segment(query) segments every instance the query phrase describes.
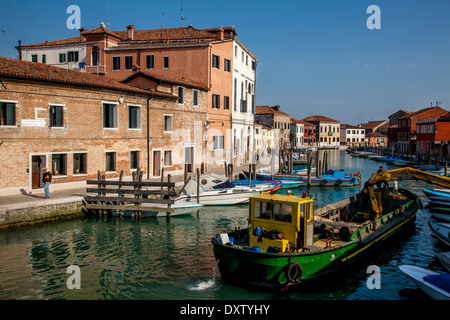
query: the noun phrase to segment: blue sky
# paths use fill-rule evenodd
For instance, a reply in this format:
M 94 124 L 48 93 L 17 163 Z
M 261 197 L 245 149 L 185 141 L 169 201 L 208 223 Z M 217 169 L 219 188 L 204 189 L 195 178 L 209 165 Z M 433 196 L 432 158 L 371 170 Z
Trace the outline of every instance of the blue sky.
M 238 37 L 259 59 L 256 88 L 257 105 L 280 105 L 284 111 L 299 119 L 312 115 L 321 114 L 345 123 L 356 124 L 373 120 L 381 120 L 400 109 L 416 111 L 438 101 L 444 109 L 450 109 L 450 1 L 446 0 L 292 0 L 288 1 L 244 0 L 183 0 L 185 27 L 191 24 L 197 28 L 207 28 L 235 25 Z M 24 1 L 0 0 L 0 29 L 6 30 L 7 56 L 15 58 L 18 39 L 24 44 L 36 43 L 79 35 L 78 30 L 68 30 L 66 22 L 70 15 L 65 12 L 69 5 L 78 5 L 81 10 L 81 25 L 89 30 L 98 26 L 101 21 L 107 23 L 107 0 L 58 0 Z M 109 0 L 109 18 L 111 30 L 125 30 L 125 25 L 134 24 L 136 29 L 152 29 L 161 27 L 163 12 L 165 28 L 181 26 L 181 0 L 167 0 L 127 1 Z M 377 5 L 381 10 L 381 30 L 369 30 L 365 24 L 370 15 L 365 12 L 370 5 Z M 4 33 L 0 31 L 0 55 L 4 56 Z

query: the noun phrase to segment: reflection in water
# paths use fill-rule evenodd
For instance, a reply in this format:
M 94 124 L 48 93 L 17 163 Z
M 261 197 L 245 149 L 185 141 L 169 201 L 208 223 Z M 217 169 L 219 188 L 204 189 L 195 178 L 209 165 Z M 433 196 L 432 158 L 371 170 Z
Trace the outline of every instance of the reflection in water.
M 354 267 L 314 285 L 301 287 L 296 290 L 281 293 L 263 292 L 222 282 L 212 250 L 211 239 L 217 234 L 231 229 L 247 227 L 248 204 L 229 207 L 205 207 L 193 216 L 173 217 L 169 220 L 162 218 L 147 218 L 140 221 L 124 218 L 88 218 L 29 227 L 0 233 L 0 299 L 215 299 L 334 299 L 411 299 L 422 296 L 415 291 L 416 287 L 397 267 L 402 264 L 412 264 L 438 271 L 444 271 L 433 254 L 445 250 L 433 236 L 427 224 L 430 214 L 426 208 L 418 213 L 415 225 L 411 231 L 400 236 L 385 250 Z M 367 159 L 355 158 L 338 151 L 330 151 L 329 156 L 329 169 L 345 169 L 350 172 L 361 171 L 362 186 L 379 167 L 380 163 Z M 303 187 L 293 190 L 294 195 L 306 192 L 315 198 L 315 208 L 349 197 L 360 191 L 360 187 L 314 187 L 309 189 Z M 381 267 L 381 290 L 370 290 L 366 287 L 367 267 L 372 264 Z M 78 265 L 81 271 L 81 290 L 69 290 L 66 285 L 69 275 L 66 271 L 69 265 Z M 399 185 L 420 195 L 425 205 L 427 201 L 421 191 L 427 184 L 420 181 L 402 181 Z M 384 165 L 387 170 L 394 167 Z

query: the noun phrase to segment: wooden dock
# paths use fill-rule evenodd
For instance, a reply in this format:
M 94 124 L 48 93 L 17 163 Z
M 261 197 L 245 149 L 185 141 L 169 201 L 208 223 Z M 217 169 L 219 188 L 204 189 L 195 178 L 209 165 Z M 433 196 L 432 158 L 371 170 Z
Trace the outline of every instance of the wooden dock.
M 167 182 L 150 182 L 142 181 L 143 172 L 139 169 L 132 174 L 132 181 L 122 181 L 123 171 L 120 174 L 119 180 L 105 180 L 105 176 L 98 172 L 98 180 L 86 180 L 87 185 L 95 185 L 95 187 L 87 187 L 86 192 L 98 194 L 94 195 L 89 195 L 84 198 L 83 206 L 87 212 L 102 215 L 106 215 L 111 214 L 112 210 L 118 210 L 120 217 L 123 210 L 134 211 L 134 217 L 140 219 L 143 211 L 149 211 L 166 212 L 166 217 L 170 217 L 174 210 L 171 206 L 175 201 L 171 198 L 176 195 L 175 188 L 175 183 L 170 181 L 172 176 L 168 175 Z M 144 206 L 141 204 L 163 204 L 166 206 Z

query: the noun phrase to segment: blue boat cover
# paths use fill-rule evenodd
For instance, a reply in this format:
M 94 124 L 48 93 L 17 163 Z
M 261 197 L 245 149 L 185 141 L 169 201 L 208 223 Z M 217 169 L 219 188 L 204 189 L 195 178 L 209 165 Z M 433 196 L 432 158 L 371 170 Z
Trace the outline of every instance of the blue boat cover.
M 227 181 L 220 184 L 216 185 L 211 188 L 215 189 L 226 189 L 233 188 L 234 186 L 231 182 L 227 180 Z
M 423 278 L 423 280 L 424 280 L 449 293 L 450 293 L 450 274 L 441 274 L 437 275 L 428 275 Z

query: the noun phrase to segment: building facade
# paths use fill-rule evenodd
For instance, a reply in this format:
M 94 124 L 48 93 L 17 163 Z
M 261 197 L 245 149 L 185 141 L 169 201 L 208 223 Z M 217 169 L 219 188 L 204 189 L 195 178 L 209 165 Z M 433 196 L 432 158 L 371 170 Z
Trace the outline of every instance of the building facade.
M 45 65 L 12 59 L 0 58 L 0 78 L 2 85 L 0 89 L 0 133 L 1 139 L 0 150 L 0 190 L 15 193 L 22 189 L 28 191 L 42 187 L 42 167 L 48 167 L 53 173 L 52 188 L 81 183 L 88 179 L 96 179 L 98 170 L 108 178 L 117 178 L 122 170 L 127 177 L 139 168 L 149 177 L 160 177 L 162 168 L 168 173 L 183 172 L 186 164 L 191 164 L 185 157 L 186 150 L 196 157 L 195 167 L 200 168 L 206 141 L 189 145 L 194 148 L 187 150 L 186 140 L 196 141 L 196 134 L 201 136 L 202 126 L 206 120 L 207 109 L 206 102 L 207 90 L 186 86 L 185 104 L 181 107 L 177 91 L 178 85 L 161 79 L 157 82 L 165 89 L 152 90 L 140 88 L 135 84 L 125 84 L 113 79 Z M 199 106 L 194 110 L 192 94 L 193 90 L 200 90 Z M 183 140 L 175 138 L 182 135 L 188 137 Z
M 272 130 L 274 148 L 278 149 L 284 147 L 290 147 L 290 131 L 291 119 L 290 115 L 280 110 L 280 105 L 275 106 L 256 106 L 255 117 L 255 123 L 263 124 L 264 125 Z
M 317 148 L 338 148 L 340 145 L 340 122 L 336 120 L 320 115 L 314 115 L 316 116 L 311 116 L 304 119 L 303 120 L 312 124 L 316 126 L 316 132 Z
M 365 140 L 366 134 L 365 129 L 362 128 L 358 126 L 354 126 L 346 124 L 344 124 L 340 126 L 340 143 L 341 145 L 352 146 L 358 146 L 363 145 L 365 144 Z
M 444 156 L 449 156 L 448 144 L 450 143 L 450 112 L 447 112 L 441 115 L 427 118 L 416 122 L 417 128 L 417 139 L 416 144 L 417 146 L 416 151 L 421 154 L 424 155 L 428 153 L 435 156 L 439 155 Z
M 126 25 L 126 30 L 114 31 L 108 30 L 102 22 L 99 27 L 92 30 L 80 29 L 80 36 L 38 44 L 20 46 L 18 50 L 23 59 L 29 60 L 34 55 L 38 55 L 37 62 L 43 54 L 50 56 L 50 51 L 58 50 L 58 56 L 64 52 L 79 46 L 78 57 L 85 72 L 104 75 L 121 80 L 130 77 L 136 69 L 151 72 L 165 77 L 183 80 L 195 86 L 208 88 L 207 97 L 208 114 L 207 121 L 207 139 L 208 157 L 207 164 L 213 167 L 229 161 L 242 163 L 249 160 L 253 151 L 253 119 L 255 95 L 256 58 L 239 40 L 234 26 L 208 29 L 197 29 L 193 27 L 144 30 L 135 30 L 134 25 Z M 63 63 L 54 65 L 64 67 Z

